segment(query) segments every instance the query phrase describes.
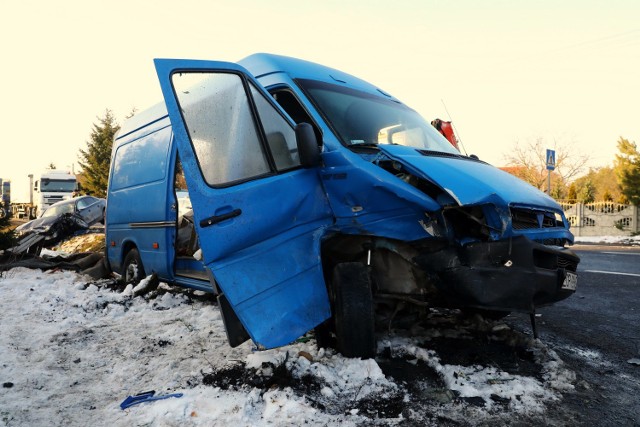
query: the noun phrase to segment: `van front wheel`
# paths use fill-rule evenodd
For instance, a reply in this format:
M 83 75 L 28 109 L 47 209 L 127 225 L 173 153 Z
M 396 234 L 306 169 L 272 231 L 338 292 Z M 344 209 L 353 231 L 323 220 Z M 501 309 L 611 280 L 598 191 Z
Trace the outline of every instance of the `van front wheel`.
M 127 254 L 124 260 L 123 270 L 122 275 L 126 284 L 136 284 L 145 278 L 145 273 L 144 268 L 138 251 L 136 248 L 132 248 Z
M 376 346 L 374 308 L 371 284 L 367 267 L 361 263 L 355 262 L 337 264 L 333 272 L 332 289 L 334 298 L 333 305 L 337 350 L 346 357 L 374 358 L 376 353 Z

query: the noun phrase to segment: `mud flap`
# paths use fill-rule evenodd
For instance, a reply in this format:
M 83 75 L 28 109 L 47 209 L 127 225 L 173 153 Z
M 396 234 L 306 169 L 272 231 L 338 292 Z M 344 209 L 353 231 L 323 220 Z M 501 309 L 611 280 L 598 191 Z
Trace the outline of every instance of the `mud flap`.
M 247 341 L 250 337 L 246 330 L 240 321 L 224 294 L 220 294 L 217 298 L 218 303 L 220 307 L 229 345 L 232 347 L 236 347 Z

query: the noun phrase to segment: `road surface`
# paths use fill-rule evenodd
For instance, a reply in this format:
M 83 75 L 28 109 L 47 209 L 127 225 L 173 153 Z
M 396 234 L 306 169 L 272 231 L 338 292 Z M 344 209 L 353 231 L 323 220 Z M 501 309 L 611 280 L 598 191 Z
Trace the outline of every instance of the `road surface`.
M 537 321 L 540 339 L 549 344 L 577 374 L 577 393 L 567 395 L 556 410 L 556 419 L 574 420 L 576 425 L 615 425 L 640 426 L 640 366 L 634 363 L 640 356 L 640 247 L 577 245 L 572 248 L 580 257 L 578 288 L 575 295 L 553 306 L 540 309 Z M 516 314 L 509 316 L 507 321 L 516 329 L 524 331 L 530 329 L 529 316 Z

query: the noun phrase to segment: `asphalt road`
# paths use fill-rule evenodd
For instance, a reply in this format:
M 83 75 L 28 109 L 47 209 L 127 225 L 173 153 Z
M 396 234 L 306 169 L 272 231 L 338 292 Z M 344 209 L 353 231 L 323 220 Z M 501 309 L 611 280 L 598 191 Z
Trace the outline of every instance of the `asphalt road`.
M 640 426 L 640 366 L 633 363 L 635 359 L 640 359 L 640 247 L 577 245 L 572 248 L 581 258 L 577 291 L 573 296 L 553 306 L 539 309 L 537 320 L 540 339 L 548 343 L 577 374 L 576 393 L 568 394 L 551 415 L 557 423 L 563 421 L 578 425 L 613 425 Z M 507 318 L 513 327 L 524 331 L 531 330 L 528 316 L 516 314 Z

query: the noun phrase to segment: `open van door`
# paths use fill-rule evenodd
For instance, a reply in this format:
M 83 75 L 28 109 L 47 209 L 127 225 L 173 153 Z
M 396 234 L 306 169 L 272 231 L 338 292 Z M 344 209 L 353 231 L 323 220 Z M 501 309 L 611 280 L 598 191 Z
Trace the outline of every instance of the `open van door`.
M 330 308 L 320 260 L 320 240 L 324 229 L 332 224 L 334 219 L 316 167 L 301 167 L 294 127 L 270 96 L 244 68 L 236 64 L 207 61 L 156 59 L 155 64 L 188 186 L 204 262 L 209 268 L 221 293 L 221 304 L 231 346 L 241 343 L 236 324 L 238 320 L 259 348 L 270 348 L 287 344 L 330 317 Z

